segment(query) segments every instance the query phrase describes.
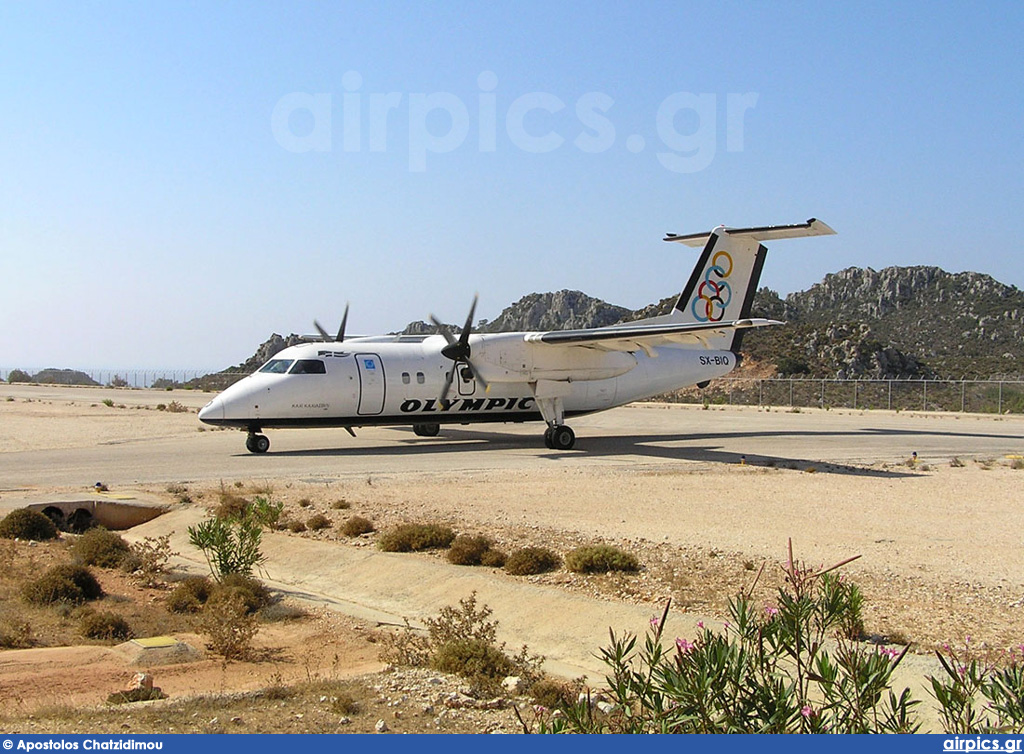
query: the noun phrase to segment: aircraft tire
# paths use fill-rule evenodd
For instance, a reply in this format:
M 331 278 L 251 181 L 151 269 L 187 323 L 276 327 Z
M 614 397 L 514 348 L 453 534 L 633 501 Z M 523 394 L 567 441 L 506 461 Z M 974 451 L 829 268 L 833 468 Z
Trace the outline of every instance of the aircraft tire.
M 549 449 L 555 449 L 552 441 L 552 436 L 553 428 L 547 427 L 544 433 L 544 440 L 545 446 Z
M 258 454 L 266 453 L 269 450 L 270 444 L 269 438 L 264 435 L 259 434 L 247 436 L 246 447 L 250 452 Z
M 564 425 L 553 428 L 551 432 L 551 448 L 558 450 L 569 450 L 574 446 L 575 440 L 575 435 L 572 429 L 567 426 Z
M 439 434 L 440 428 L 440 423 L 426 423 L 424 424 L 417 424 L 413 425 L 413 430 L 415 435 L 423 437 L 435 437 Z

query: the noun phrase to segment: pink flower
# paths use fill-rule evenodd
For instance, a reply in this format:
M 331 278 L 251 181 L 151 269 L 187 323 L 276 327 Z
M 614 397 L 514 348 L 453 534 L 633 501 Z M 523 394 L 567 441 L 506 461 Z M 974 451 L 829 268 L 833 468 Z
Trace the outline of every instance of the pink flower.
M 764 609 L 765 613 L 771 618 L 775 617 L 779 612 L 778 608 L 770 605 L 766 605 Z
M 693 650 L 696 644 L 690 642 L 683 638 L 677 637 L 675 641 L 677 649 L 680 654 L 687 654 Z
M 808 705 L 804 705 L 801 710 L 801 714 L 804 718 L 809 719 L 814 715 L 814 710 Z
M 894 648 L 882 647 L 878 647 L 878 652 L 892 659 L 896 659 L 900 655 L 900 651 Z
M 656 616 L 652 616 L 649 622 L 652 629 L 657 630 L 660 624 L 660 619 Z
M 695 626 L 699 629 L 703 629 L 704 625 L 703 621 L 698 621 Z M 1024 651 L 1024 645 L 1022 645 L 1022 651 Z

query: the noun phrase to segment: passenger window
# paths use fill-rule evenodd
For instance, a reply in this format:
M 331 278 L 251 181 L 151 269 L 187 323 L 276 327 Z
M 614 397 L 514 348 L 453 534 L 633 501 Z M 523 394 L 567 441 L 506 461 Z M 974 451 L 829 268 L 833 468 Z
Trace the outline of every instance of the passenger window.
M 289 367 L 293 364 L 293 360 L 283 359 L 272 359 L 265 364 L 258 372 L 265 373 L 283 374 L 288 371 Z
M 410 374 L 408 373 L 403 372 L 402 375 L 402 383 L 408 385 L 411 381 Z
M 420 372 L 417 372 L 417 383 L 423 385 L 421 384 L 425 384 L 425 377 L 424 373 Z
M 288 374 L 326 374 L 325 362 L 320 360 L 298 360 Z

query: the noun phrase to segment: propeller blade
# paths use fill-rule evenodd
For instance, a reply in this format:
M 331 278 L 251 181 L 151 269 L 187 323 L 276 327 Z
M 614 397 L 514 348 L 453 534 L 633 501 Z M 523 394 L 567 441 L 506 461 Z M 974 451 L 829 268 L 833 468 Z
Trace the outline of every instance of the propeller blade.
M 484 388 L 485 392 L 488 392 L 490 388 L 489 384 L 483 377 L 480 372 L 473 363 L 467 360 L 465 363 L 467 364 L 477 382 Z
M 449 331 L 446 325 L 442 323 L 431 313 L 430 319 L 437 329 L 439 333 L 445 338 L 449 345 L 455 344 L 456 341 Z
M 346 328 L 349 311 L 349 305 L 347 302 L 346 305 L 340 327 L 335 341 L 339 343 L 343 343 Z
M 326 342 L 330 342 L 332 339 L 318 321 L 314 320 L 314 326 L 318 331 L 322 338 Z
M 478 301 L 478 294 L 475 294 L 473 301 L 460 337 L 459 342 L 467 351 L 468 356 L 468 340 L 472 330 L 472 323 Z
M 452 369 L 446 372 L 446 378 L 444 386 L 440 396 L 439 403 L 443 403 L 450 391 L 454 377 L 454 373 L 457 365 L 453 365 Z

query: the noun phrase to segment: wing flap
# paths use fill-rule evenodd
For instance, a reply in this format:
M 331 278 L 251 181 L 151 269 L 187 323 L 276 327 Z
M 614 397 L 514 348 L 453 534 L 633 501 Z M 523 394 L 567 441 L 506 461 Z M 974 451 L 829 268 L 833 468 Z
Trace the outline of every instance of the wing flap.
M 704 338 L 714 335 L 723 335 L 728 332 L 752 328 L 785 324 L 779 321 L 757 318 L 748 318 L 727 322 L 705 323 L 663 323 L 636 325 L 623 325 L 601 328 L 530 333 L 524 337 L 527 342 L 551 345 L 596 347 L 607 350 L 629 351 L 644 350 L 649 347 L 674 343 L 698 343 Z

